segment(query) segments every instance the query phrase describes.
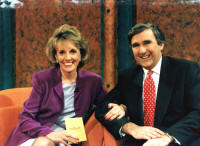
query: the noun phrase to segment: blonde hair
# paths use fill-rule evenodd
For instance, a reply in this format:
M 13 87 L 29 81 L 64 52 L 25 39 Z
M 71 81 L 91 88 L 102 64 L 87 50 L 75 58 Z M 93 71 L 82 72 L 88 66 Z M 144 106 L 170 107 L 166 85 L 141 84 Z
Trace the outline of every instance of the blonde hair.
M 76 27 L 68 25 L 69 24 L 65 24 L 61 26 L 54 31 L 52 36 L 49 39 L 46 46 L 46 54 L 50 62 L 56 65 L 60 65 L 56 62 L 55 53 L 56 55 L 56 49 L 55 47 L 58 41 L 66 40 L 70 40 L 74 42 L 76 46 L 80 51 L 81 55 L 81 59 L 79 63 L 78 67 L 82 67 L 85 63 L 85 62 L 88 58 L 88 54 L 89 48 L 88 43 L 81 34 L 79 30 Z

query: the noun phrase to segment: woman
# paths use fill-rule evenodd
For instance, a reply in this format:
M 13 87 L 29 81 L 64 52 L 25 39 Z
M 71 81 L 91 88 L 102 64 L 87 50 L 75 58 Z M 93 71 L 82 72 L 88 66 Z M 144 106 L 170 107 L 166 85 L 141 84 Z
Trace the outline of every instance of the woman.
M 88 56 L 88 45 L 80 33 L 75 27 L 65 24 L 55 30 L 55 31 L 48 41 L 46 52 L 48 59 L 56 66 L 34 74 L 32 84 L 33 88 L 30 96 L 24 104 L 23 109 L 19 116 L 19 123 L 13 131 L 7 141 L 6 146 L 13 146 L 17 145 L 26 146 L 48 146 L 52 145 L 53 146 L 59 143 L 62 144 L 69 145 L 68 142 L 78 144 L 78 138 L 65 131 L 64 118 L 69 117 L 84 117 L 87 113 L 92 105 L 101 102 L 106 93 L 101 84 L 101 77 L 98 75 L 87 71 L 79 70 L 84 64 Z

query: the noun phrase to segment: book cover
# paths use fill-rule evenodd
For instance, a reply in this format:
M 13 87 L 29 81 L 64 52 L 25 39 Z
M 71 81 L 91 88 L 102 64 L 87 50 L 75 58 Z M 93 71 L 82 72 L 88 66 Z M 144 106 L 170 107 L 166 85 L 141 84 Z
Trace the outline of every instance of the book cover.
M 79 138 L 79 142 L 83 141 L 87 141 L 87 139 L 85 131 L 82 117 L 78 117 L 74 118 L 65 118 L 66 131 L 69 133 L 70 133 Z

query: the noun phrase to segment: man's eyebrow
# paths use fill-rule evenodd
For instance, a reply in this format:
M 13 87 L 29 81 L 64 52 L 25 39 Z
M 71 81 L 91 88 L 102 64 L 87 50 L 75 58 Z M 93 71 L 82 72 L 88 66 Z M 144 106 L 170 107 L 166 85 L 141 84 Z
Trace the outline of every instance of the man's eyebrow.
M 131 46 L 134 47 L 138 46 L 140 45 L 136 42 L 134 43 L 132 43 Z
M 144 40 L 143 42 L 144 44 L 148 44 L 152 41 L 150 40 Z

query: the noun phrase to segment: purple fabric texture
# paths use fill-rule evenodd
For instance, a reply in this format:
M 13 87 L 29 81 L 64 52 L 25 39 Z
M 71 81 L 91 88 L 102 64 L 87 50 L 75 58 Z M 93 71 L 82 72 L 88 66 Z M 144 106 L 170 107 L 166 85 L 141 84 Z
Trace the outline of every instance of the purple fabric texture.
M 32 84 L 33 88 L 30 97 L 24 102 L 23 109 L 19 116 L 19 122 L 12 132 L 7 141 L 5 146 L 12 146 L 19 145 L 24 142 L 28 139 L 46 135 L 52 131 L 50 128 L 55 122 L 62 112 L 64 108 L 64 97 L 61 78 L 61 73 L 59 68 L 52 68 L 36 73 L 33 76 Z M 87 112 L 91 104 L 97 104 L 102 101 L 105 95 L 106 95 L 106 91 L 103 89 L 101 77 L 94 73 L 82 70 L 78 70 L 78 75 L 76 83 L 76 87 L 74 95 L 74 104 L 76 116 L 80 117 L 84 116 Z

